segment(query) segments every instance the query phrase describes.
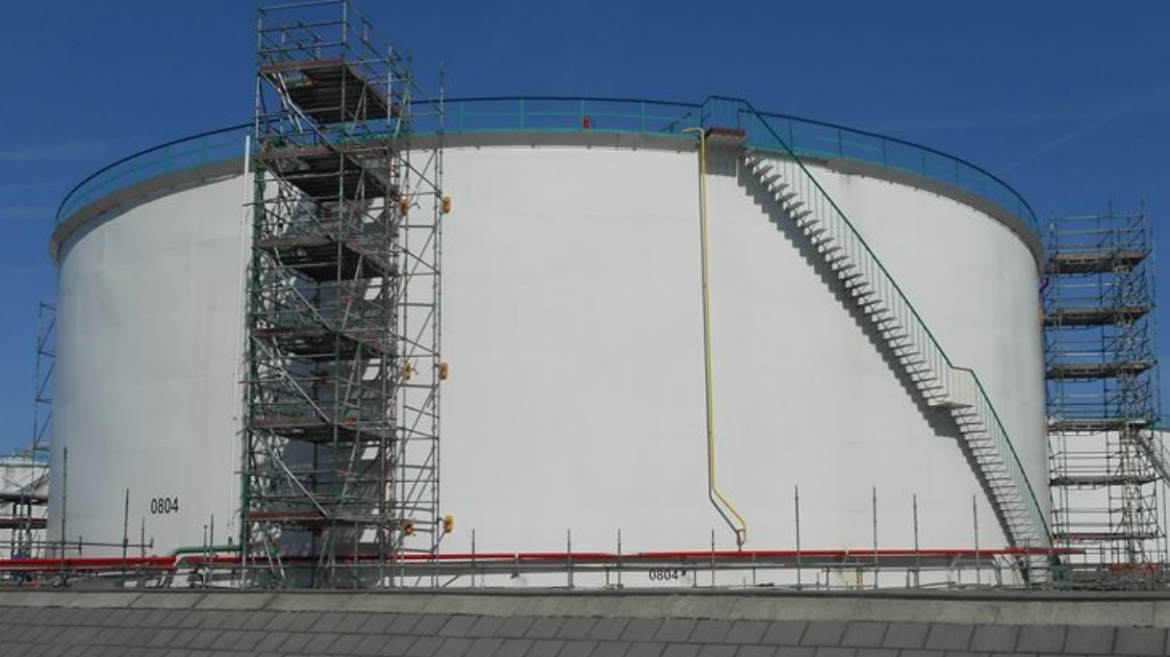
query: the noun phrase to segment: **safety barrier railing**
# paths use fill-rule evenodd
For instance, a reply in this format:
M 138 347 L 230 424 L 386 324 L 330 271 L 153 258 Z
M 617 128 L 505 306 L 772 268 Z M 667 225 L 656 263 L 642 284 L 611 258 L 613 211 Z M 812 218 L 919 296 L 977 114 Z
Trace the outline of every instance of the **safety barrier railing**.
M 978 166 L 928 147 L 897 139 L 833 124 L 770 113 L 762 112 L 758 115 L 800 155 L 832 160 L 838 159 L 865 163 L 882 168 L 900 171 L 953 186 L 994 203 L 1024 221 L 1027 226 L 1039 234 L 1039 221 L 1029 204 L 1006 183 Z
M 134 185 L 166 174 L 242 158 L 244 154 L 244 138 L 253 125 L 249 123 L 198 134 L 169 142 L 134 154 L 113 162 L 84 179 L 68 193 L 58 208 L 56 220 L 59 225 L 79 209 L 103 197 Z
M 635 99 L 562 97 L 482 97 L 445 100 L 441 117 L 430 100 L 412 118 L 412 130 L 415 135 L 509 132 L 578 132 L 679 135 L 684 128 L 699 125 L 716 111 L 720 99 L 712 97 L 699 104 Z M 922 145 L 828 123 L 772 113 L 757 115 L 800 156 L 860 162 L 947 184 L 984 199 L 1018 217 L 1027 228 L 1039 235 L 1037 217 L 1025 200 L 1002 180 L 973 164 Z M 57 213 L 58 223 L 96 199 L 162 174 L 243 156 L 243 139 L 252 124 L 244 124 L 180 139 L 120 159 L 82 181 L 66 196 Z
M 450 100 L 446 102 L 444 127 L 446 132 L 454 134 L 467 133 L 528 131 L 549 132 L 577 132 L 681 134 L 682 129 L 700 124 L 703 105 L 658 101 L 596 98 L 533 97 L 529 98 L 475 98 Z

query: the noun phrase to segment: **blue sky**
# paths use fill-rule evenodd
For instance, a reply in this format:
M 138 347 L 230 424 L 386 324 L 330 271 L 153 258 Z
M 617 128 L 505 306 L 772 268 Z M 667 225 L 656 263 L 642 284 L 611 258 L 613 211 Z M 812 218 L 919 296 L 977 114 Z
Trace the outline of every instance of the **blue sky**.
M 588 95 L 699 101 L 709 93 L 746 97 L 759 108 L 846 124 L 924 143 L 980 164 L 1016 187 L 1043 216 L 1103 210 L 1111 197 L 1119 207 L 1134 207 L 1142 198 L 1160 233 L 1170 212 L 1170 51 L 1170 3 L 1152 0 L 1123 2 L 983 0 L 974 2 L 839 0 L 752 2 L 503 0 L 499 2 L 420 2 L 359 0 L 358 5 L 393 42 L 413 52 L 419 75 L 432 75 L 445 63 L 449 95 Z M 113 2 L 59 0 L 48 2 L 3 2 L 0 17 L 0 227 L 0 451 L 27 443 L 31 427 L 33 358 L 37 303 L 54 295 L 55 275 L 46 247 L 56 206 L 74 183 L 113 159 L 170 139 L 246 120 L 251 113 L 255 3 L 243 0 L 121 0 Z M 1170 355 L 1166 329 L 1159 344 Z

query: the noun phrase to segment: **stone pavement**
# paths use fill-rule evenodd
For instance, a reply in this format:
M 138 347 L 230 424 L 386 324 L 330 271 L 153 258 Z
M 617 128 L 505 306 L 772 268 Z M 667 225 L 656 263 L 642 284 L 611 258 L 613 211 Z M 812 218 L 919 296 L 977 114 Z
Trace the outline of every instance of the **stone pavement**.
M 1003 593 L 884 593 L 832 594 L 741 591 L 683 592 L 575 592 L 538 590 L 517 592 L 371 593 L 312 592 L 304 593 L 29 591 L 0 592 L 0 657 L 121 657 L 382 655 L 408 657 L 951 657 L 1006 655 L 1167 655 L 1167 629 L 1170 625 L 1170 595 L 1071 595 Z

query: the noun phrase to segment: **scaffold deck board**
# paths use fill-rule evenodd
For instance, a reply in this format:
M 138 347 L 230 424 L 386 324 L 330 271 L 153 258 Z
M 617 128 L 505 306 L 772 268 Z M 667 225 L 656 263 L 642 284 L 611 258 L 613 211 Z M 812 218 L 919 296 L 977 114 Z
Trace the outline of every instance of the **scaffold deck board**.
M 1133 321 L 1145 315 L 1151 308 L 1147 305 L 1113 306 L 1059 308 L 1049 311 L 1044 318 L 1045 327 L 1069 327 L 1102 326 L 1127 321 Z
M 1112 378 L 1121 375 L 1135 375 L 1146 371 L 1153 367 L 1153 361 L 1143 360 L 1141 361 L 1085 363 L 1055 363 L 1050 365 L 1046 372 L 1046 379 L 1093 379 Z
M 327 526 L 342 526 L 349 527 L 358 526 L 370 523 L 370 517 L 358 517 L 328 512 L 328 508 L 324 514 L 314 508 L 305 509 L 271 510 L 258 510 L 250 512 L 250 519 L 261 521 L 278 521 L 289 527 L 297 527 L 312 530 Z
M 1059 252 L 1050 256 L 1047 265 L 1047 272 L 1051 274 L 1067 273 L 1072 274 L 1082 274 L 1105 273 L 1120 269 L 1132 269 L 1145 259 L 1149 254 L 1148 249 L 1132 249 L 1110 250 L 1102 250 Z
M 1144 485 L 1158 480 L 1158 476 L 1152 473 L 1137 473 L 1139 474 L 1071 475 L 1053 477 L 1050 482 L 1052 486 L 1075 488 L 1097 488 L 1109 486 L 1134 485 Z
M 1070 433 L 1098 433 L 1108 431 L 1118 431 L 1126 428 L 1133 429 L 1141 429 L 1153 425 L 1155 421 L 1153 418 L 1057 418 L 1049 421 L 1049 432 Z
M 352 360 L 361 354 L 366 358 L 376 358 L 392 353 L 393 343 L 388 332 L 373 329 L 338 331 L 323 327 L 264 327 L 253 329 L 252 333 L 255 337 L 270 341 L 284 351 L 294 356 L 311 360 Z
M 1158 532 L 1117 532 L 1053 532 L 1053 540 L 1072 543 L 1083 542 L 1109 542 L 1143 540 L 1152 540 L 1159 537 Z
M 293 60 L 261 66 L 259 72 L 287 89 L 288 98 L 307 116 L 324 125 L 356 120 L 369 121 L 383 120 L 398 115 L 398 107 L 388 103 L 384 92 L 371 83 L 349 62 L 339 59 L 321 60 Z
M 335 441 L 339 444 L 352 444 L 359 441 L 373 441 L 393 436 L 393 430 L 372 422 L 368 427 L 346 422 L 333 422 L 324 418 L 311 416 L 293 417 L 268 417 L 260 416 L 251 418 L 248 424 L 251 429 L 266 431 L 286 439 L 314 443 L 327 443 Z
M 309 198 L 319 201 L 335 200 L 341 198 L 346 200 L 383 198 L 387 197 L 398 198 L 398 186 L 392 182 L 384 160 L 374 157 L 362 157 L 359 151 L 347 149 L 343 151 L 329 146 L 317 145 L 287 145 L 264 148 L 256 159 L 268 167 L 281 178 L 299 189 Z
M 22 530 L 26 529 L 33 530 L 43 530 L 47 528 L 47 519 L 43 517 L 13 516 L 4 516 L 0 518 L 0 529 L 5 530 Z
M 297 235 L 258 239 L 255 247 L 270 254 L 279 259 L 281 265 L 317 282 L 378 278 L 394 274 L 394 268 L 383 258 L 349 240 L 339 240 L 328 234 L 303 234 Z
M 37 492 L 0 492 L 0 504 L 21 504 L 38 506 L 48 504 L 48 497 L 46 494 Z

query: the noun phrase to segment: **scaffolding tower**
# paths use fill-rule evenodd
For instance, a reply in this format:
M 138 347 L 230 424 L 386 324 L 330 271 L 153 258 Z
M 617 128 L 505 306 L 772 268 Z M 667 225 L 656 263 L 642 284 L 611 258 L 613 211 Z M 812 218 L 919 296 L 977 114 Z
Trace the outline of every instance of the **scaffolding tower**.
M 55 334 L 56 310 L 54 304 L 43 301 L 39 304 L 34 363 L 32 436 L 28 447 L 0 458 L 0 472 L 5 473 L 0 485 L 0 533 L 5 535 L 4 545 L 0 545 L 0 554 L 6 558 L 39 557 L 46 555 L 44 535 L 47 524 L 48 482 L 49 477 L 48 456 L 52 425 L 52 390 L 55 361 Z
M 439 383 L 447 371 L 440 357 L 440 219 L 450 203 L 442 194 L 442 94 L 431 100 L 416 85 L 407 60 L 398 54 L 348 2 L 330 0 L 261 8 L 258 22 L 256 108 L 251 164 L 254 169 L 251 264 L 249 269 L 242 519 L 242 547 L 248 586 L 363 587 L 407 585 L 403 563 L 434 557 L 444 525 L 439 514 Z M 411 133 L 419 122 L 428 126 L 426 138 Z
M 1155 588 L 1165 586 L 1166 534 L 1163 514 L 1167 463 L 1157 425 L 1159 414 L 1153 278 L 1153 242 L 1145 211 L 1121 213 L 1110 208 L 1106 214 L 1053 219 L 1048 232 L 1046 275 L 1043 289 L 1049 442 L 1054 541 L 1056 546 L 1081 552 L 1068 558 L 1065 585 L 1076 588 L 1111 589 Z

